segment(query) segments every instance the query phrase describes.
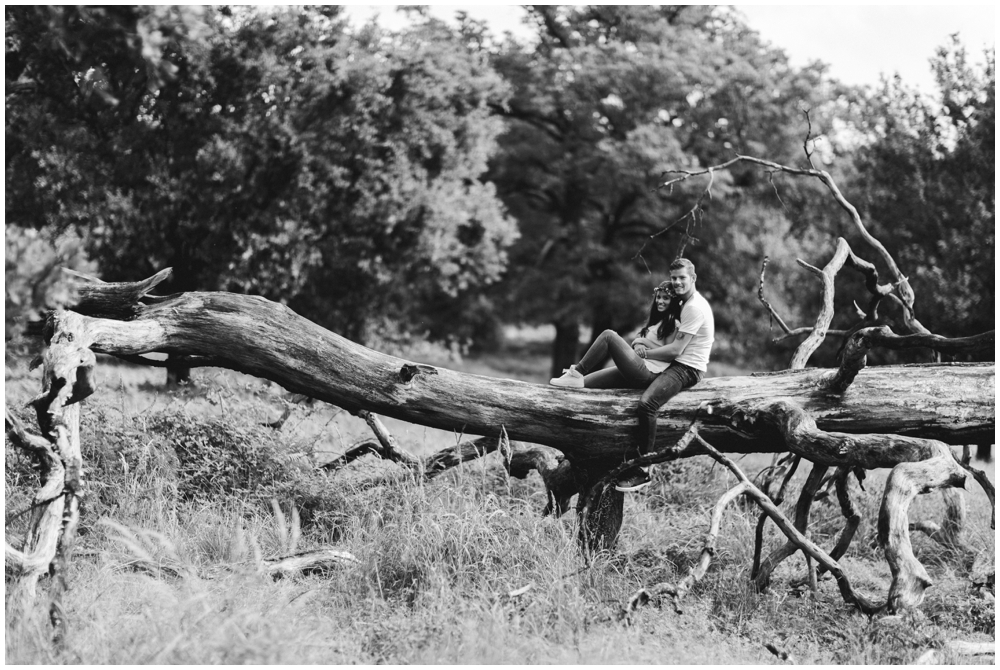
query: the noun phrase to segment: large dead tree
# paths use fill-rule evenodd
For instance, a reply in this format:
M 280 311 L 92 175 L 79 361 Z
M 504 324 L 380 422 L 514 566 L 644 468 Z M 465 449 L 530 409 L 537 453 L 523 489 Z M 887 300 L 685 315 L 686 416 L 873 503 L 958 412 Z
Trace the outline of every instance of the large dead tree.
M 18 574 L 8 594 L 8 616 L 31 604 L 39 578 L 47 571 L 55 575 L 52 620 L 60 623 L 59 596 L 74 540 L 82 469 L 79 440 L 79 402 L 94 391 L 95 352 L 141 362 L 143 353 L 164 352 L 192 366 L 219 366 L 273 381 L 291 391 L 335 405 L 366 419 L 378 438 L 344 455 L 341 464 L 371 450 L 427 476 L 498 448 L 513 475 L 537 467 L 550 493 L 549 511 L 560 513 L 577 493 L 581 543 L 587 553 L 614 545 L 622 520 L 622 495 L 610 486 L 614 476 L 629 466 L 706 454 L 734 469 L 741 483 L 718 502 L 712 530 L 727 503 L 742 495 L 753 499 L 789 540 L 754 567 L 754 581 L 764 589 L 775 567 L 797 550 L 835 576 L 845 599 L 867 612 L 916 606 L 931 580 L 910 549 L 908 507 L 915 494 L 962 485 L 970 473 L 993 499 L 993 487 L 984 475 L 956 456 L 951 445 L 993 443 L 995 428 L 995 365 L 991 363 L 866 367 L 866 353 L 873 347 L 921 347 L 943 352 L 993 350 L 994 333 L 952 340 L 928 333 L 914 316 L 912 290 L 892 262 L 893 281 L 880 285 L 876 271 L 840 240 L 831 261 L 822 270 L 802 263 L 824 283 L 824 300 L 819 317 L 798 349 L 791 371 L 707 380 L 677 396 L 661 414 L 655 452 L 641 456 L 635 451 L 637 393 L 633 391 L 565 390 L 513 380 L 470 375 L 381 354 L 325 330 L 282 305 L 257 297 L 218 292 L 196 292 L 157 297 L 149 292 L 169 275 L 169 268 L 142 282 L 113 284 L 80 277 L 79 303 L 50 315 L 45 328 L 43 391 L 32 401 L 41 435 L 33 434 L 7 413 L 8 436 L 40 459 L 43 483 L 35 498 L 30 529 L 21 549 L 6 545 L 6 561 Z M 845 486 L 848 476 L 873 468 L 891 468 L 879 514 L 879 535 L 893 578 L 885 603 L 873 603 L 855 593 L 837 561 L 849 545 L 858 521 Z M 864 273 L 871 298 L 864 318 L 846 334 L 841 365 L 835 369 L 805 369 L 806 362 L 829 331 L 835 274 L 847 266 Z M 377 414 L 482 438 L 424 461 L 401 448 L 379 422 Z M 808 511 L 830 468 L 847 525 L 836 547 L 827 552 L 808 540 Z M 782 483 L 776 496 L 751 484 L 724 453 L 791 454 L 772 469 Z M 793 472 L 802 459 L 814 464 L 790 520 L 777 507 Z M 902 307 L 910 333 L 898 335 L 874 321 L 878 304 L 887 297 Z M 707 569 L 712 550 L 708 544 L 698 568 L 680 586 L 663 586 L 663 593 L 683 594 Z M 843 206 L 846 202 L 825 172 L 797 170 L 741 156 L 741 160 L 823 179 Z M 864 230 L 856 211 L 846 203 L 854 223 Z
M 42 435 L 32 435 L 8 416 L 15 440 L 46 458 L 45 484 L 36 497 L 36 522 L 23 550 L 7 547 L 7 560 L 22 572 L 13 593 L 31 597 L 36 581 L 54 562 L 65 561 L 72 546 L 81 469 L 77 404 L 93 391 L 95 352 L 129 358 L 156 351 L 183 356 L 194 366 L 211 365 L 235 370 L 280 383 L 288 390 L 325 401 L 360 415 L 372 412 L 458 433 L 548 445 L 564 454 L 567 473 L 553 493 L 563 499 L 578 492 L 588 512 L 580 527 L 589 549 L 611 546 L 621 523 L 622 495 L 599 485 L 609 473 L 638 455 L 634 450 L 636 391 L 560 390 L 536 384 L 472 375 L 398 359 L 366 348 L 315 325 L 284 306 L 258 297 L 223 293 L 188 293 L 156 298 L 145 294 L 168 275 L 166 271 L 138 284 L 85 283 L 77 307 L 52 314 L 48 323 L 42 392 L 33 401 Z M 947 446 L 994 439 L 994 364 L 890 366 L 860 369 L 844 390 L 841 370 L 809 369 L 740 377 L 709 379 L 676 397 L 661 418 L 657 453 L 667 453 L 697 420 L 700 437 L 724 452 L 791 452 L 821 467 L 893 468 L 881 514 L 888 557 L 894 552 L 902 557 L 894 569 L 902 575 L 893 597 L 902 604 L 917 601 L 929 581 L 908 549 L 906 507 L 913 492 L 962 484 L 966 472 Z M 992 333 L 975 342 L 992 345 Z M 682 455 L 709 453 L 695 447 Z

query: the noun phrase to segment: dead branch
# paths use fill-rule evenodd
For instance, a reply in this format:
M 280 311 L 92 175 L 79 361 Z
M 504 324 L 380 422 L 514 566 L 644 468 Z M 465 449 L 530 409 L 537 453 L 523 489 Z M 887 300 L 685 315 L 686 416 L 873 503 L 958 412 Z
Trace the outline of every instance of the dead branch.
M 715 544 L 720 530 L 723 512 L 731 502 L 746 493 L 749 482 L 737 484 L 720 497 L 713 510 L 709 529 L 698 560 L 689 570 L 685 578 L 676 584 L 660 583 L 647 590 L 642 590 L 631 598 L 619 618 L 630 622 L 632 612 L 641 604 L 649 599 L 665 595 L 671 596 L 675 612 L 679 614 L 683 613 L 680 603 L 693 586 L 704 577 L 716 552 Z M 645 591 L 645 600 L 640 594 Z
M 801 491 L 796 503 L 794 529 L 804 537 L 808 535 L 808 524 L 811 507 L 816 492 L 822 483 L 827 467 L 820 465 L 814 465 Z M 784 545 L 776 549 L 763 560 L 754 577 L 754 582 L 757 589 L 763 591 L 768 588 L 773 571 L 785 560 L 793 555 L 801 548 L 799 543 L 793 538 L 788 538 Z
M 958 461 L 959 465 L 972 475 L 973 477 L 980 485 L 986 494 L 990 502 L 991 514 L 991 528 L 995 530 L 995 510 L 996 506 L 995 499 L 995 488 L 993 483 L 983 471 L 973 467 L 966 461 Z
M 808 335 L 816 331 L 815 327 L 802 327 L 791 329 L 768 301 L 764 298 L 765 273 L 769 259 L 766 255 L 762 263 L 761 272 L 759 278 L 758 295 L 758 299 L 768 312 L 771 326 L 776 321 L 783 332 L 780 336 L 772 337 L 772 343 L 778 343 L 791 338 L 801 335 Z M 826 329 L 826 335 L 839 336 L 845 335 L 847 331 L 836 329 Z
M 922 601 L 924 590 L 933 584 L 923 567 L 915 557 L 909 539 L 907 513 L 910 502 L 919 494 L 937 488 L 952 486 L 961 487 L 966 479 L 964 474 L 945 445 L 940 444 L 938 456 L 919 462 L 902 463 L 893 468 L 887 481 L 878 520 L 878 538 L 883 548 L 894 580 L 889 593 L 888 607 L 891 612 L 917 607 Z
M 834 548 L 830 552 L 831 558 L 838 561 L 845 555 L 860 523 L 861 517 L 854 507 L 849 495 L 848 484 L 848 477 L 852 469 L 841 467 L 835 471 L 833 478 L 841 511 L 845 519 L 845 525 Z M 811 571 L 805 578 L 794 580 L 791 585 L 798 586 L 807 583 L 814 587 L 814 581 L 819 579 L 826 570 L 824 566 L 820 565 L 814 575 Z
M 828 383 L 828 388 L 835 393 L 843 393 L 853 381 L 859 371 L 865 367 L 867 360 L 867 354 L 872 348 L 877 347 L 897 350 L 913 348 L 929 348 L 942 353 L 950 354 L 989 351 L 995 349 L 995 331 L 989 331 L 980 335 L 958 338 L 949 338 L 929 333 L 897 335 L 887 326 L 863 328 L 854 333 L 845 344 L 839 369 Z
M 892 612 L 915 607 L 922 601 L 924 590 L 932 584 L 926 571 L 913 554 L 908 531 L 908 507 L 914 496 L 939 488 L 964 486 L 965 474 L 947 444 L 935 440 L 908 438 L 896 435 L 851 435 L 828 433 L 818 430 L 805 412 L 786 400 L 778 399 L 755 408 L 738 408 L 725 403 L 710 405 L 707 410 L 728 415 L 739 430 L 763 430 L 765 426 L 778 431 L 791 451 L 820 465 L 850 466 L 867 468 L 890 467 L 892 471 L 887 481 L 879 515 L 878 536 L 893 576 L 887 606 Z
M 807 161 L 812 169 L 815 169 L 815 165 L 812 158 L 812 152 L 809 147 L 810 140 L 815 141 L 812 136 L 812 127 L 810 114 L 808 109 L 802 109 L 807 125 L 807 133 L 803 143 L 803 148 Z
M 411 468 L 419 466 L 421 460 L 399 447 L 395 439 L 386 428 L 377 415 L 367 410 L 360 410 L 357 414 L 366 422 L 375 434 L 381 446 L 380 455 L 389 460 L 403 464 Z
M 771 321 L 777 321 L 780 327 L 787 336 L 792 332 L 781 317 L 764 297 L 765 274 L 767 266 L 769 262 L 769 257 L 765 256 L 763 260 L 759 277 L 758 294 L 758 298 L 761 303 L 768 311 Z
M 687 222 L 684 231 L 681 244 L 676 255 L 677 258 L 681 258 L 688 243 L 698 241 L 691 234 L 691 226 L 700 224 L 703 213 L 703 203 L 706 198 L 712 199 L 712 190 L 714 183 L 714 172 L 709 172 L 709 182 L 699 195 L 695 203 L 690 209 L 667 226 L 648 236 L 648 241 L 644 241 L 641 247 L 631 259 L 642 259 L 645 266 L 645 260 L 642 253 L 649 242 L 666 233 L 675 226 L 683 222 Z M 650 270 L 647 264 L 646 269 Z
M 738 486 L 730 490 L 717 504 L 713 516 L 713 524 L 726 504 L 739 495 L 749 496 L 763 509 L 790 541 L 806 554 L 834 575 L 845 602 L 854 605 L 867 615 L 883 610 L 883 605 L 874 604 L 854 590 L 839 564 L 810 540 L 793 524 L 784 515 L 764 493 L 753 484 L 733 461 L 713 447 L 698 434 L 698 425 L 693 425 L 689 430 L 689 444 L 693 444 L 699 452 L 707 454 L 734 473 L 739 481 Z M 648 591 L 637 593 L 627 605 L 622 616 L 626 617 L 638 606 L 648 601 L 652 596 L 673 592 L 682 593 L 681 589 L 662 582 Z M 711 556 L 710 545 L 714 540 L 710 534 L 710 543 L 706 543 L 706 547 L 698 564 L 681 584 L 692 583 L 703 575 Z M 813 477 L 817 482 L 822 480 L 822 474 Z
M 748 163 L 763 166 L 777 172 L 817 179 L 826 186 L 838 204 L 848 213 L 855 228 L 865 241 L 874 248 L 889 269 L 895 293 L 904 309 L 904 321 L 911 332 L 920 333 L 930 332 L 916 319 L 913 311 L 914 295 L 906 277 L 900 271 L 895 261 L 881 242 L 870 234 L 855 207 L 845 198 L 828 172 L 815 169 L 801 169 L 750 156 L 739 155 L 723 163 L 698 170 L 671 170 L 664 173 L 682 175 L 659 184 L 658 189 L 666 188 L 696 176 L 707 174 L 711 175 L 720 170 L 726 170 L 739 163 Z
M 365 440 L 351 447 L 341 456 L 320 466 L 324 470 L 335 472 L 362 456 L 370 454 L 399 463 L 430 480 L 450 469 L 468 461 L 478 459 L 500 449 L 502 439 L 484 437 L 460 442 L 453 447 L 446 447 L 423 459 L 413 457 L 412 461 L 397 457 L 384 446 L 389 443 L 396 445 L 395 440 L 379 420 L 376 424 L 384 442 Z M 569 499 L 578 492 L 578 487 L 567 462 L 558 450 L 538 445 L 525 445 L 519 442 L 509 442 L 510 453 L 504 459 L 504 465 L 509 475 L 523 480 L 533 469 L 539 472 L 546 489 L 548 503 L 542 511 L 543 516 L 554 513 L 559 517 L 568 510 Z M 395 445 L 396 453 L 409 453 Z M 365 412 L 370 418 L 375 415 Z
M 822 306 L 811 333 L 799 346 L 794 354 L 790 366 L 793 370 L 805 367 L 809 359 L 825 338 L 834 315 L 835 277 L 846 264 L 865 274 L 867 287 L 874 300 L 879 300 L 893 289 L 893 285 L 878 285 L 878 273 L 873 265 L 856 256 L 844 238 L 838 238 L 834 255 L 822 270 L 814 267 L 800 260 L 796 261 L 802 266 L 818 276 L 823 284 Z
M 325 572 L 348 565 L 356 565 L 361 562 L 354 556 L 348 552 L 326 548 L 318 550 L 303 552 L 288 556 L 272 559 L 262 559 L 260 563 L 260 572 L 276 578 L 286 577 L 297 574 L 311 574 L 321 572 Z
M 151 290 L 171 276 L 173 268 L 167 268 L 144 280 L 135 282 L 111 283 L 64 268 L 63 272 L 72 278 L 74 287 L 79 297 L 73 308 L 74 312 L 95 317 L 128 320 L 135 318 L 141 313 L 140 300 L 148 295 Z
M 14 415 L 7 411 L 6 421 L 8 434 L 16 446 L 29 450 L 39 460 L 42 485 L 33 497 L 28 533 L 22 542 L 22 549 L 18 549 L 5 542 L 5 563 L 13 568 L 18 576 L 8 594 L 8 603 L 14 605 L 14 609 L 8 609 L 8 616 L 15 619 L 24 609 L 16 607 L 19 602 L 33 599 L 38 579 L 47 572 L 55 557 L 64 504 L 65 468 L 56 451 L 49 442 L 27 432 Z
M 856 593 L 838 563 L 800 532 L 760 490 L 756 488 L 734 462 L 713 447 L 698 435 L 694 437 L 708 454 L 735 474 L 738 480 L 746 486 L 746 494 L 765 510 L 776 524 L 788 538 L 798 543 L 803 552 L 833 574 L 845 601 L 856 606 L 864 613 L 871 614 L 881 610 L 881 606 L 874 604 L 864 597 Z
M 292 413 L 292 407 L 291 403 L 285 402 L 284 405 L 284 409 L 281 415 L 277 420 L 270 422 L 266 422 L 262 425 L 276 430 L 280 430 L 291 415 Z
M 509 475 L 523 480 L 533 468 L 540 474 L 546 489 L 547 503 L 542 512 L 543 517 L 552 514 L 558 517 L 568 511 L 571 497 L 579 492 L 579 483 L 570 462 L 557 450 L 539 445 L 525 446 L 516 442 L 512 444 L 513 452 L 509 462 L 505 462 Z
M 801 457 L 795 454 L 775 455 L 773 464 L 764 475 L 764 484 L 762 488 L 763 492 L 769 496 L 776 506 L 780 506 L 784 501 L 785 492 L 790 481 L 801 462 Z M 751 571 L 751 579 L 755 579 L 759 571 L 767 515 L 761 512 L 758 518 L 755 530 L 755 537 L 754 552 Z M 771 496 L 770 489 L 774 476 L 780 473 L 784 476 L 776 494 Z
M 83 474 L 79 427 L 79 401 L 91 394 L 94 388 L 92 373 L 96 359 L 87 342 L 78 340 L 73 332 L 62 327 L 66 312 L 60 311 L 51 316 L 46 327 L 48 344 L 43 357 L 42 392 L 31 401 L 37 415 L 42 437 L 30 436 L 8 411 L 4 420 L 16 441 L 28 446 L 42 462 L 43 485 L 36 495 L 28 531 L 21 551 L 5 546 L 5 561 L 17 567 L 7 596 L 8 616 L 17 621 L 35 601 L 37 582 L 47 572 L 52 578 L 49 612 L 57 642 L 65 633 L 61 599 L 67 587 L 65 576 L 75 542 L 79 513 L 79 496 L 83 483 Z
M 842 466 L 836 469 L 836 492 L 842 515 L 845 520 L 845 525 L 834 548 L 830 553 L 831 557 L 835 560 L 842 558 L 846 553 L 860 524 L 861 516 L 856 510 L 850 497 L 848 482 L 851 469 Z
M 995 642 L 980 642 L 950 641 L 945 643 L 945 650 L 961 656 L 996 655 L 996 646 Z M 918 665 L 939 664 L 943 661 L 939 659 L 940 651 L 936 649 L 930 649 L 919 657 L 914 663 Z
M 452 447 L 446 447 L 436 452 L 424 460 L 423 467 L 427 478 L 431 479 L 454 467 L 468 461 L 483 457 L 498 450 L 500 441 L 498 438 L 490 438 L 485 437 L 472 440 L 463 441 Z
M 382 449 L 382 445 L 375 440 L 363 440 L 348 448 L 346 452 L 340 456 L 319 466 L 323 470 L 331 472 L 335 472 L 356 460 L 366 455 L 373 454 L 381 457 Z

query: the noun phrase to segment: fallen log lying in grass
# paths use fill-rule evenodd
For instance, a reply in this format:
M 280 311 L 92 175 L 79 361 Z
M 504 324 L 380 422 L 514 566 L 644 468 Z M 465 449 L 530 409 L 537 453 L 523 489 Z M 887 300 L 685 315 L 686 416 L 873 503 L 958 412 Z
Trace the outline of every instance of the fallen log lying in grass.
M 502 425 L 511 439 L 557 447 L 576 463 L 620 461 L 633 447 L 635 424 L 635 391 L 570 391 L 508 379 L 490 378 L 409 362 L 368 349 L 300 317 L 285 306 L 258 297 L 219 292 L 194 292 L 152 299 L 129 322 L 103 318 L 108 312 L 85 303 L 54 316 L 55 329 L 78 332 L 93 352 L 124 356 L 163 352 L 186 357 L 190 365 L 224 367 L 277 382 L 290 391 L 316 398 L 353 412 L 368 411 L 422 425 L 467 434 L 499 437 Z M 823 384 L 834 376 L 831 370 L 817 369 L 705 380 L 673 400 L 659 422 L 658 445 L 673 444 L 684 434 L 703 402 L 723 398 L 735 403 L 779 397 L 793 398 L 823 429 L 848 433 L 890 433 L 937 439 L 953 444 L 971 444 L 994 439 L 994 364 L 972 364 L 889 366 L 863 369 L 844 394 L 832 393 Z M 705 423 L 702 434 L 720 449 L 737 452 L 776 452 L 782 446 L 764 438 L 738 435 L 722 421 Z
M 28 601 L 41 573 L 29 566 L 68 560 L 76 519 L 77 492 L 81 475 L 77 404 L 93 391 L 94 351 L 131 359 L 155 351 L 183 357 L 188 365 L 223 367 L 277 382 L 288 390 L 334 404 L 369 420 L 384 453 L 410 467 L 423 467 L 378 429 L 376 412 L 418 424 L 496 440 L 517 440 L 554 447 L 565 455 L 562 490 L 550 491 L 550 506 L 561 510 L 572 494 L 580 491 L 581 537 L 587 550 L 613 546 L 621 523 L 623 495 L 605 486 L 607 474 L 627 461 L 652 462 L 649 456 L 634 459 L 636 391 L 560 390 L 514 380 L 489 378 L 406 361 L 375 352 L 319 327 L 284 306 L 258 297 L 216 292 L 154 297 L 146 293 L 169 274 L 166 270 L 139 284 L 84 283 L 77 306 L 51 314 L 46 329 L 43 390 L 33 401 L 43 436 L 26 439 L 46 442 L 66 473 L 53 464 L 45 474 L 45 488 L 57 491 L 39 508 L 56 520 L 32 531 L 46 535 L 21 551 L 8 547 L 7 560 L 22 572 L 12 591 Z M 900 606 L 915 606 L 927 581 L 908 548 L 906 506 L 914 494 L 940 486 L 961 486 L 960 468 L 945 443 L 964 444 L 992 440 L 995 428 L 995 366 L 991 363 L 857 368 L 848 386 L 830 387 L 835 371 L 814 369 L 707 380 L 673 399 L 661 418 L 656 452 L 669 451 L 697 418 L 699 436 L 721 452 L 792 452 L 822 468 L 895 468 L 886 490 L 889 514 L 879 527 L 890 561 L 905 566 L 897 579 L 896 567 L 889 601 Z M 797 517 L 794 528 L 784 529 L 797 548 L 805 550 L 803 520 Z M 672 450 L 678 457 L 706 452 L 684 448 Z M 782 557 L 768 561 L 769 571 Z

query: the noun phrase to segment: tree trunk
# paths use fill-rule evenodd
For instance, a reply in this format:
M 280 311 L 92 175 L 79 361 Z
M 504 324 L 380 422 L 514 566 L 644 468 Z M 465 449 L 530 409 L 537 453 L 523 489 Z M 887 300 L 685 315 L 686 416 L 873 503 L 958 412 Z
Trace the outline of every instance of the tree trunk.
M 608 329 L 620 332 L 612 321 L 606 310 L 596 309 L 592 316 L 592 328 L 591 335 L 587 344 L 588 349 L 594 343 L 601 333 Z
M 215 292 L 181 294 L 156 300 L 130 322 L 88 317 L 76 311 L 58 314 L 95 352 L 123 356 L 154 352 L 185 354 L 192 365 L 220 366 L 275 381 L 292 392 L 323 400 L 354 413 L 364 410 L 439 429 L 496 437 L 504 426 L 510 439 L 556 447 L 579 467 L 588 462 L 621 462 L 635 442 L 637 390 L 567 390 L 503 378 L 488 378 L 410 362 L 370 350 L 326 330 L 282 306 L 259 297 Z M 938 439 L 954 445 L 992 440 L 995 424 L 994 363 L 888 366 L 862 369 L 846 392 L 834 395 L 823 386 L 834 372 L 817 369 L 707 379 L 672 399 L 661 413 L 657 438 L 658 449 L 675 443 L 697 417 L 704 422 L 700 434 L 723 451 L 770 453 L 788 450 L 781 438 L 731 430 L 729 418 L 700 415 L 701 404 L 722 398 L 735 405 L 789 397 L 811 416 L 821 430 L 845 433 L 886 433 Z M 889 451 L 880 458 L 876 452 L 863 467 L 892 467 L 897 461 Z M 856 465 L 828 454 L 826 465 Z
M 553 351 L 551 374 L 554 378 L 560 376 L 563 370 L 578 362 L 577 355 L 580 328 L 578 322 L 559 322 L 555 324 L 556 334 L 553 344 Z
M 167 376 L 166 382 L 167 386 L 175 386 L 190 382 L 192 369 L 184 357 L 169 355 L 166 366 Z
M 606 464 L 596 463 L 585 469 L 576 467 L 574 474 L 578 483 L 580 493 L 578 497 L 577 512 L 581 517 L 578 531 L 580 544 L 588 555 L 598 551 L 614 549 L 623 520 L 624 494 L 612 488 L 595 487 L 608 471 L 621 463 L 610 462 Z
M 167 271 L 136 285 L 89 284 L 80 288 L 81 299 L 72 310 L 56 310 L 47 323 L 42 393 L 33 400 L 42 436 L 29 436 L 8 417 L 8 429 L 26 449 L 48 457 L 51 465 L 42 491 L 46 510 L 64 521 L 59 526 L 35 524 L 44 533 L 19 551 L 7 546 L 6 560 L 21 570 L 11 589 L 24 609 L 39 574 L 34 565 L 49 565 L 54 578 L 52 620 L 61 621 L 59 597 L 76 527 L 77 497 L 83 471 L 76 430 L 79 402 L 93 392 L 94 352 L 130 358 L 153 351 L 183 357 L 188 365 L 225 367 L 279 383 L 290 391 L 337 405 L 370 421 L 382 449 L 401 462 L 418 461 L 396 447 L 374 412 L 422 425 L 484 437 L 510 448 L 511 439 L 546 445 L 564 452 L 565 463 L 540 454 L 552 512 L 564 509 L 571 494 L 580 491 L 581 539 L 587 552 L 614 547 L 622 520 L 623 496 L 612 488 L 610 478 L 633 463 L 638 392 L 627 390 L 569 390 L 499 378 L 487 378 L 411 362 L 378 353 L 321 328 L 282 305 L 258 297 L 221 293 L 187 293 L 137 302 Z M 879 535 L 894 577 L 888 603 L 894 609 L 916 606 L 930 582 L 909 546 L 907 508 L 915 495 L 937 488 L 961 486 L 969 471 L 993 499 L 993 488 L 983 473 L 960 462 L 945 442 L 964 445 L 992 441 L 995 428 L 995 365 L 988 363 L 853 368 L 846 386 L 839 371 L 811 369 L 738 377 L 709 379 L 675 397 L 661 414 L 656 450 L 639 458 L 639 465 L 692 455 L 693 438 L 718 461 L 721 451 L 770 453 L 790 451 L 820 467 L 893 468 L 880 511 Z M 840 568 L 780 517 L 775 523 L 812 557 L 822 557 L 828 570 Z M 512 473 L 523 468 L 508 455 Z M 756 501 L 764 507 L 770 502 L 760 493 Z M 993 332 L 978 339 L 991 344 Z

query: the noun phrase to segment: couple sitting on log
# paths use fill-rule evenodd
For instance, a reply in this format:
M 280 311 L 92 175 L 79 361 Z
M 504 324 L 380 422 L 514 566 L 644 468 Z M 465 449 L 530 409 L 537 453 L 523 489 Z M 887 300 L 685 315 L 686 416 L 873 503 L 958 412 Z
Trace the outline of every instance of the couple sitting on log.
M 606 389 L 617 388 L 644 389 L 637 411 L 639 419 L 638 450 L 641 455 L 654 450 L 658 410 L 679 392 L 698 383 L 705 374 L 714 338 L 714 319 L 710 305 L 695 287 L 697 276 L 692 262 L 680 257 L 670 264 L 670 279 L 656 287 L 647 324 L 630 344 L 614 331 L 605 329 L 576 365 L 570 366 L 561 377 L 551 379 L 550 384 L 557 387 Z M 615 488 L 622 492 L 639 491 L 651 482 L 647 473 L 637 466 L 624 473 L 619 479 Z M 609 355 L 615 366 L 599 369 Z

